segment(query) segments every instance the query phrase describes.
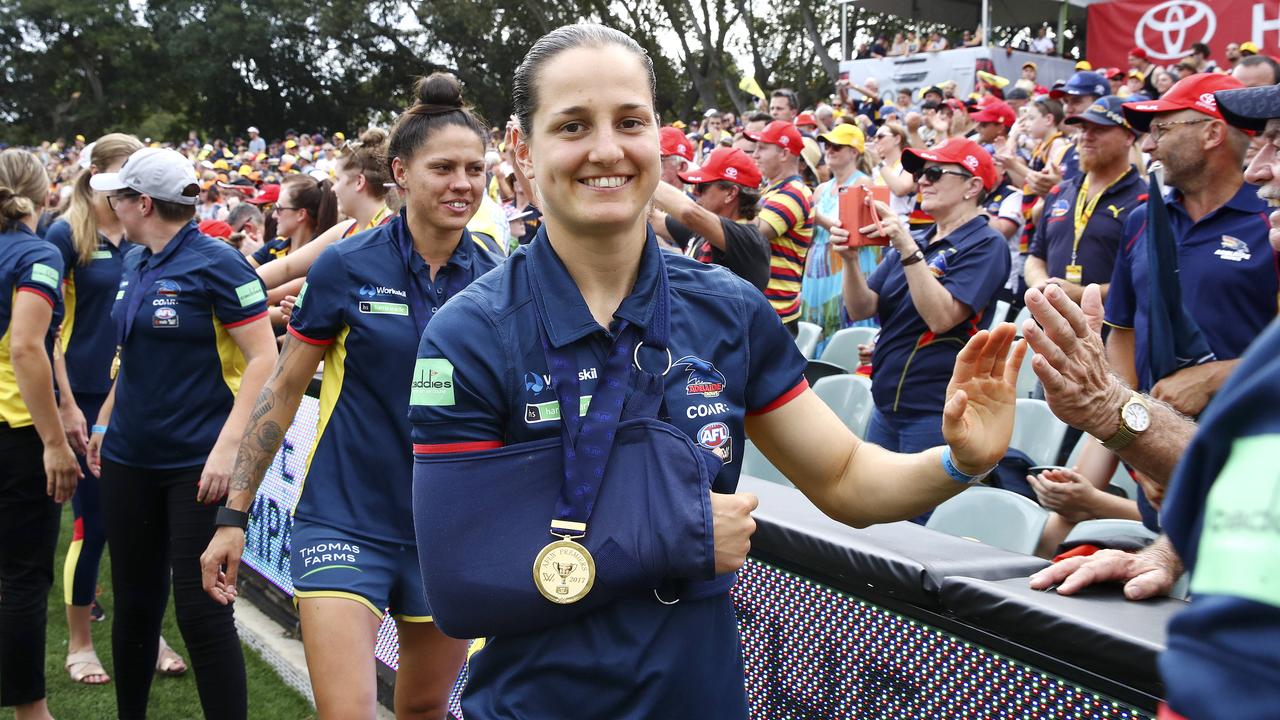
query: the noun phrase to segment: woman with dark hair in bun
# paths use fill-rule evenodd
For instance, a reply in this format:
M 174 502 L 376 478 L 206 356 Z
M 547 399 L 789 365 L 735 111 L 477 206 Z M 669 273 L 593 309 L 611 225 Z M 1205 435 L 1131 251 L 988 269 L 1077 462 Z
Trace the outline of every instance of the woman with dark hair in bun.
M 386 611 L 395 618 L 399 635 L 399 669 L 395 699 L 397 717 L 444 717 L 448 693 L 464 658 L 465 642 L 446 638 L 433 624 L 421 578 L 410 501 L 412 470 L 407 415 L 417 342 L 435 310 L 498 262 L 472 240 L 464 227 L 479 205 L 485 177 L 485 125 L 463 105 L 460 85 L 454 76 L 437 72 L 417 84 L 417 102 L 402 114 L 392 130 L 387 154 L 392 178 L 406 193 L 405 206 L 392 221 L 328 247 L 314 263 L 298 296 L 276 371 L 261 393 L 237 458 L 228 505 L 243 521 L 220 528 L 203 556 L 204 588 L 217 602 L 232 603 L 249 507 L 319 362 L 324 359 L 319 428 L 292 527 L 291 571 L 319 718 L 370 717 L 377 703 L 374 652 L 377 630 Z
M 281 184 L 279 197 L 272 210 L 276 218 L 279 237 L 267 242 L 249 258 L 250 264 L 256 268 L 299 249 L 336 224 L 338 219 L 338 201 L 333 189 L 333 184 L 328 180 L 319 181 L 308 175 L 289 175 Z

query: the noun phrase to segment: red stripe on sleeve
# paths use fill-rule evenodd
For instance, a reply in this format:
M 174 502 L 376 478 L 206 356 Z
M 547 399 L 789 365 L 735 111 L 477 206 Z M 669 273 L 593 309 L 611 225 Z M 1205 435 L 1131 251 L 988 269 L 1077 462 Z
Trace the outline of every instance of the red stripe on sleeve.
M 502 447 L 501 441 L 481 441 L 435 444 L 425 444 L 413 443 L 413 450 L 414 454 L 445 454 L 467 452 L 497 449 Z
M 242 326 L 267 316 L 269 311 L 264 311 L 256 315 L 231 323 L 222 325 L 226 329 L 231 329 L 237 327 Z
M 287 328 L 287 332 L 294 337 L 305 343 L 317 346 L 327 346 L 333 343 L 333 339 L 323 340 L 314 339 L 304 335 L 298 331 L 290 324 Z
M 25 286 L 18 288 L 18 292 L 27 292 L 38 296 L 48 302 L 51 307 L 57 307 L 53 297 L 38 289 Z
M 757 410 L 748 412 L 747 415 L 753 416 L 766 414 L 781 407 L 800 395 L 810 387 L 806 379 L 802 378 L 798 384 L 765 406 Z

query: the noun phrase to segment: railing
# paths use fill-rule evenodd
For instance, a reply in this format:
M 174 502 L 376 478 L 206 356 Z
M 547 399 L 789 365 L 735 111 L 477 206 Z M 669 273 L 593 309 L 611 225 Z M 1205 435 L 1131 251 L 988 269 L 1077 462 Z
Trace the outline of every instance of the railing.
M 739 487 L 761 497 L 751 557 L 734 591 L 753 718 L 862 718 L 1078 717 L 1116 719 L 1151 717 L 1163 692 L 1155 666 L 1168 618 L 1184 604 L 1179 600 L 1128 603 L 1116 588 L 1097 590 L 1071 598 L 1028 590 L 1026 577 L 1046 562 L 938 533 L 910 523 L 894 523 L 856 531 L 824 517 L 796 490 L 745 476 Z M 307 395 L 253 506 L 245 551 L 247 593 L 286 627 L 296 628 L 289 572 L 291 516 L 315 432 L 318 404 L 314 387 Z M 383 702 L 390 701 L 398 655 L 394 622 L 387 618 L 379 630 L 376 650 Z M 455 689 L 452 710 L 460 716 Z

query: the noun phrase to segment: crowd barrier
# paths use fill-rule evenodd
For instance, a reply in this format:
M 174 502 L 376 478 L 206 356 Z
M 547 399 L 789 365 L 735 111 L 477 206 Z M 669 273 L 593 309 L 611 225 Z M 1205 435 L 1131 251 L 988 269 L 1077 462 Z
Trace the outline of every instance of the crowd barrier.
M 907 523 L 894 523 L 856 530 L 826 518 L 795 489 L 744 476 L 739 487 L 761 497 L 751 555 L 734 590 L 753 719 L 948 718 L 1046 718 L 1116 720 L 1151 718 L 1163 693 L 1155 660 L 1164 647 L 1166 621 L 1185 604 L 1172 598 L 1134 604 L 1123 599 L 1118 587 L 1097 588 L 1072 598 L 1028 589 L 1026 577 L 1048 563 Z M 319 404 L 312 386 L 253 504 L 244 557 L 246 593 L 284 625 L 297 628 L 288 569 L 292 508 L 301 489 L 306 459 L 314 437 Z M 376 652 L 379 661 L 380 697 L 389 705 L 398 658 L 394 623 L 388 618 L 379 630 Z M 455 689 L 451 710 L 460 718 Z

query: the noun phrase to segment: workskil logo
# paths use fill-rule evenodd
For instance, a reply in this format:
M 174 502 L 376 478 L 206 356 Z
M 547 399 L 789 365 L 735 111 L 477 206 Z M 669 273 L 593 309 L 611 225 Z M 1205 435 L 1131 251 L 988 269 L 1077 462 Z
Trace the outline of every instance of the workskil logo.
M 708 398 L 718 397 L 725 390 L 726 380 L 722 373 L 716 369 L 712 363 L 695 356 L 684 356 L 672 363 L 672 367 L 688 369 L 689 373 L 686 386 L 686 393 L 691 396 L 698 395 Z

